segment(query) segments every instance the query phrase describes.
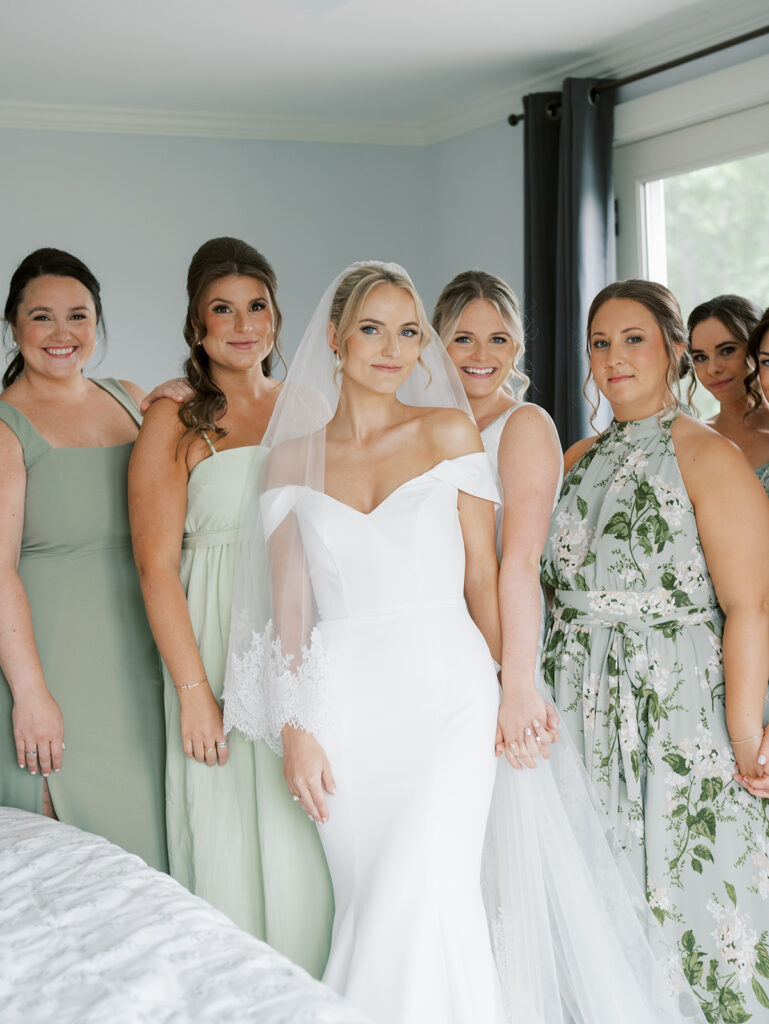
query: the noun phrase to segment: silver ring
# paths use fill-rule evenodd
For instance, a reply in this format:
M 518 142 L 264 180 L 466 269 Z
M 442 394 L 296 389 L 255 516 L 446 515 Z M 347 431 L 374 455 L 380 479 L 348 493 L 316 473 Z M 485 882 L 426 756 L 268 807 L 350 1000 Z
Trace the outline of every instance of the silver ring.
M 292 795 L 292 799 L 294 802 L 298 802 L 300 801 L 300 797 L 297 795 Z
M 227 740 L 223 741 L 217 741 L 216 743 L 216 747 L 222 749 L 220 748 L 225 748 L 229 746 L 229 744 Z
M 25 754 L 28 756 L 33 756 L 37 755 L 37 748 L 35 748 L 31 750 L 29 750 L 25 748 Z
M 204 752 L 207 753 L 211 752 L 215 750 L 215 746 L 210 746 L 208 747 L 204 746 Z

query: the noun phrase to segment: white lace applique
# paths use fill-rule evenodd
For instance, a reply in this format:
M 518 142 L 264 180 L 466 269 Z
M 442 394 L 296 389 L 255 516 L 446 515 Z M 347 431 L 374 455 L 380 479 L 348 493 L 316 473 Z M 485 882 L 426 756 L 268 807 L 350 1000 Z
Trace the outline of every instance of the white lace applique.
M 325 726 L 330 717 L 327 659 L 320 632 L 313 627 L 308 644 L 301 647 L 301 664 L 294 668 L 294 654 L 284 655 L 279 639 L 275 635 L 273 621 L 269 619 L 262 633 L 252 631 L 249 645 L 243 653 L 229 655 L 224 691 L 224 729 L 228 733 L 233 727 L 252 740 L 264 739 L 275 752 L 282 756 L 281 730 L 286 724 L 315 734 Z

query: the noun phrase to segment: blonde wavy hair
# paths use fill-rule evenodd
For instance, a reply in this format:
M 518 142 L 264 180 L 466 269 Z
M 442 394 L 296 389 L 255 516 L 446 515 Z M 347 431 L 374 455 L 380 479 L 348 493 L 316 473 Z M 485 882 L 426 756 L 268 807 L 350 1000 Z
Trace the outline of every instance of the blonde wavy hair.
M 525 353 L 524 329 L 518 299 L 508 284 L 500 278 L 480 270 L 473 270 L 460 273 L 445 286 L 439 297 L 433 314 L 432 325 L 446 347 L 451 343 L 464 309 L 473 301 L 486 300 L 494 306 L 513 341 L 514 351 L 513 368 L 502 386 L 507 393 L 517 401 L 523 401 L 530 382 L 523 368 Z

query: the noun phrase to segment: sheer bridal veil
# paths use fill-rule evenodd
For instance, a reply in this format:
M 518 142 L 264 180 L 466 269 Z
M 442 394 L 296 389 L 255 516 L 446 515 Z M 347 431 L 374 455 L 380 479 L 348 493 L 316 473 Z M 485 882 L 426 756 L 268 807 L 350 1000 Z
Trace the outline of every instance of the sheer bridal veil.
M 482 887 L 510 1024 L 705 1024 L 697 1001 L 683 977 L 676 951 L 667 945 L 626 860 L 618 848 L 573 743 L 563 734 L 549 761 L 539 760 L 537 770 L 517 772 L 500 758 L 483 859 Z M 315 311 L 294 358 L 262 444 L 272 449 L 262 479 L 256 469 L 246 492 L 225 686 L 225 729 L 237 728 L 252 739 L 264 739 L 280 753 L 280 732 L 285 723 L 316 733 L 333 712 L 328 695 L 324 654 L 315 624 L 318 617 L 298 526 L 290 510 L 304 488 L 324 491 L 325 431 L 340 398 L 335 360 L 326 340 L 333 301 L 340 283 L 357 267 L 372 266 L 411 284 L 404 270 L 395 264 L 352 264 L 330 284 Z M 458 376 L 437 335 L 428 333 L 419 363 L 397 395 L 405 404 L 470 409 Z M 269 570 L 265 573 L 265 541 Z M 536 681 L 547 698 L 542 679 Z
M 255 470 L 245 492 L 238 571 L 236 576 L 225 685 L 225 730 L 235 727 L 252 738 L 263 738 L 276 752 L 281 753 L 280 732 L 286 723 L 316 733 L 332 711 L 325 682 L 325 661 L 319 636 L 314 627 L 318 617 L 298 526 L 289 511 L 303 488 L 324 491 L 325 461 L 325 429 L 339 402 L 339 373 L 327 336 L 333 302 L 341 283 L 359 271 L 363 280 L 371 269 L 385 282 L 407 285 L 420 309 L 421 303 L 407 272 L 397 264 L 371 261 L 351 264 L 330 283 L 313 314 L 290 367 L 262 444 L 271 450 L 263 477 Z M 421 310 L 423 341 L 419 362 L 398 391 L 397 398 L 406 405 L 457 408 L 471 415 L 470 407 L 450 358 Z M 269 573 L 264 572 L 266 538 Z

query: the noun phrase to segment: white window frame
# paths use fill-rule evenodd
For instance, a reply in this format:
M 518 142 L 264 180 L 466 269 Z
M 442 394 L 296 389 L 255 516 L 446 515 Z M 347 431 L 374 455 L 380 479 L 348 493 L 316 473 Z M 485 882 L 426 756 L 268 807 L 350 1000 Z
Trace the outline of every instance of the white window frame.
M 769 151 L 769 55 L 620 105 L 615 110 L 614 181 L 618 220 L 617 255 L 617 278 L 622 279 L 633 277 L 650 278 L 652 269 L 645 236 L 646 205 L 645 184 L 661 178 L 763 152 Z M 767 203 L 769 199 L 769 185 L 767 181 Z

